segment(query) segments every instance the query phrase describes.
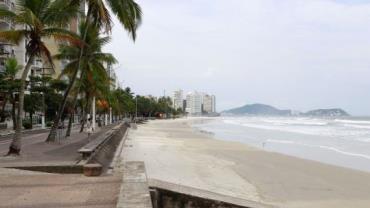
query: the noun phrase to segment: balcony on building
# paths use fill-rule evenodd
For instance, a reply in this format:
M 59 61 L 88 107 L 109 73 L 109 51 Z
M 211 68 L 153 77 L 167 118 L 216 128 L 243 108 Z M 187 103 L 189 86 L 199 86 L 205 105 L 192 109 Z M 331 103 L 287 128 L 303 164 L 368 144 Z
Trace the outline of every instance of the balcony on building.
M 13 29 L 15 28 L 15 24 L 11 21 L 9 19 L 5 18 L 1 17 L 3 18 L 0 18 L 0 30 L 4 30 Z M 15 5 L 13 1 L 9 0 L 0 0 L 0 7 L 5 8 L 9 10 L 14 11 Z
M 14 11 L 15 6 L 14 1 L 10 0 L 0 0 L 0 6 L 9 10 Z
M 4 72 L 5 70 L 5 63 L 8 58 L 13 57 L 15 56 L 13 48 L 10 44 L 0 42 L 0 73 Z
M 31 76 L 43 76 L 44 72 L 43 63 L 42 59 L 38 58 L 36 58 L 33 62 L 31 68 Z
M 12 45 L 8 43 L 0 42 L 0 58 L 7 58 L 14 57 L 15 55 Z
M 9 19 L 2 17 L 0 17 L 0 31 L 8 30 L 13 29 L 15 29 L 14 24 Z

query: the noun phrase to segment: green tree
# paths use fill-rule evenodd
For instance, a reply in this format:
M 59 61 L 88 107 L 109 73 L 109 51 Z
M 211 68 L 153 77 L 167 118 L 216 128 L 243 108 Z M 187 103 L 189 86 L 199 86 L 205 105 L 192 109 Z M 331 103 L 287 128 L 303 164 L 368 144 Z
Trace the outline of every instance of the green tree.
M 40 79 L 39 77 L 31 75 L 27 84 L 28 86 L 28 90 L 29 94 L 26 94 L 24 98 L 24 112 L 29 113 L 29 119 L 23 119 L 23 126 L 26 127 L 29 123 L 29 128 L 32 129 L 33 127 L 33 116 L 37 111 L 42 110 L 42 95 L 40 91 L 38 90 L 40 89 L 38 86 Z
M 136 33 L 137 29 L 141 23 L 142 14 L 140 6 L 133 0 L 80 0 L 79 3 L 86 3 L 88 9 L 86 18 L 87 26 L 93 25 L 99 28 L 104 28 L 106 32 L 110 32 L 112 27 L 112 23 L 111 16 L 108 9 L 107 4 L 112 12 L 118 19 L 128 33 L 131 34 L 133 40 L 137 39 L 136 38 Z M 77 77 L 77 76 L 81 69 L 82 65 L 82 57 L 86 48 L 86 44 L 81 48 L 77 68 L 72 75 L 70 84 L 66 91 L 64 95 L 63 100 L 53 124 L 52 128 L 49 134 L 47 141 L 55 141 L 56 131 L 58 124 L 64 110 L 69 94 L 72 89 Z M 83 42 L 85 42 L 88 30 L 85 30 L 82 37 Z
M 17 45 L 26 38 L 26 46 L 27 62 L 21 76 L 21 81 L 19 95 L 19 102 L 15 136 L 9 148 L 8 155 L 12 154 L 19 155 L 21 148 L 21 138 L 22 120 L 24 101 L 24 94 L 26 87 L 26 79 L 33 63 L 36 57 L 41 57 L 48 61 L 52 66 L 52 61 L 50 52 L 43 41 L 46 38 L 53 38 L 57 40 L 71 40 L 72 37 L 68 31 L 60 28 L 65 27 L 70 19 L 77 16 L 79 6 L 75 0 L 18 0 L 16 3 L 16 11 L 11 11 L 5 8 L 0 8 L 0 17 L 8 19 L 18 25 L 25 26 L 5 31 L 0 31 L 0 39 Z
M 27 95 L 25 95 L 25 99 L 24 103 L 25 103 L 24 107 L 24 111 L 28 113 L 29 113 L 30 120 L 29 121 L 32 129 L 33 127 L 33 116 L 37 111 L 42 110 L 42 95 L 39 93 L 31 92 L 31 94 Z
M 8 58 L 5 63 L 4 72 L 0 74 L 0 90 L 4 96 L 3 106 L 1 108 L 1 121 L 2 123 L 5 119 L 6 115 L 5 110 L 5 106 L 6 106 L 8 99 L 12 104 L 12 108 L 11 115 L 13 122 L 13 127 L 15 130 L 16 124 L 16 115 L 15 111 L 16 103 L 15 92 L 16 94 L 19 90 L 20 84 L 19 80 L 16 79 L 16 75 L 22 68 L 22 66 L 18 65 L 16 58 Z
M 107 36 L 102 37 L 99 31 L 99 28 L 93 25 L 88 26 L 88 23 L 82 22 L 79 26 L 79 32 L 76 36 L 79 41 L 68 44 L 64 44 L 59 47 L 59 53 L 53 57 L 59 60 L 70 60 L 61 74 L 66 75 L 70 81 L 68 88 L 72 84 L 75 73 L 78 69 L 79 65 L 81 66 L 81 73 L 79 82 L 78 82 L 73 85 L 74 91 L 70 109 L 74 109 L 77 101 L 78 94 L 82 89 L 85 94 L 86 101 L 84 109 L 87 110 L 89 105 L 89 99 L 98 94 L 103 95 L 108 95 L 106 88 L 108 88 L 109 90 L 110 82 L 105 65 L 113 64 L 117 62 L 117 61 L 112 54 L 102 52 L 102 49 L 111 39 Z M 52 128 L 46 142 L 55 142 L 55 136 L 51 136 L 56 129 Z M 67 132 L 70 132 L 71 125 L 69 123 Z M 86 39 L 82 45 L 79 43 Z M 60 118 L 56 117 L 55 120 Z M 82 51 L 82 57 L 80 55 Z

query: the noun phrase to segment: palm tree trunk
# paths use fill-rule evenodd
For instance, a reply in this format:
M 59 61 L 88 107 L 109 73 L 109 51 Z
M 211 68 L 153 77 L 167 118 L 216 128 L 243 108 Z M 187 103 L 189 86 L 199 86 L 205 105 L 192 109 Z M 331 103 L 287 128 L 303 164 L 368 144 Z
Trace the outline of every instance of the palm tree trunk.
M 76 80 L 77 76 L 77 75 L 81 68 L 81 62 L 84 51 L 84 47 L 81 47 L 79 60 L 78 61 L 78 67 L 74 73 L 71 81 L 67 89 L 64 94 L 62 104 L 61 104 L 57 114 L 53 122 L 53 124 L 47 139 L 46 142 L 55 142 L 56 140 L 56 131 L 58 126 L 59 120 L 60 120 L 64 110 L 67 100 L 69 94 Z M 89 26 L 89 22 L 91 12 L 89 8 L 86 19 L 86 27 L 83 36 L 83 42 L 86 42 L 87 30 Z
M 80 90 L 81 84 L 79 85 L 73 100 L 72 104 L 72 108 L 73 112 L 72 110 L 71 117 L 72 115 L 74 116 L 77 103 L 78 99 L 77 100 L 78 96 Z M 67 131 L 66 136 L 66 137 L 70 136 L 72 124 L 72 120 L 70 118 Z M 83 77 L 84 75 L 84 71 L 82 71 L 80 76 Z M 82 123 L 81 124 L 82 126 Z
M 1 108 L 1 111 L 0 116 L 1 114 L 0 122 L 4 122 L 6 118 L 5 113 L 5 109 L 7 102 L 7 95 L 5 95 L 4 98 L 3 104 Z
M 31 129 L 33 129 L 33 113 L 30 112 L 30 117 Z
M 7 155 L 19 155 L 21 150 L 21 146 L 22 126 L 22 119 L 24 103 L 24 96 L 26 85 L 26 79 L 30 70 L 35 57 L 34 52 L 30 53 L 30 56 L 23 72 L 22 73 L 21 81 L 20 85 L 19 94 L 19 98 L 18 113 L 16 121 L 16 127 L 14 136 L 11 145 L 10 143 L 9 151 Z
M 83 115 L 82 123 L 81 124 L 80 133 L 83 132 L 84 127 L 87 119 L 87 112 L 89 112 L 89 96 L 86 96 L 86 104 L 84 108 L 85 109 Z
M 74 115 L 74 112 L 71 112 L 70 114 L 69 121 L 66 133 L 66 137 L 69 137 L 71 134 L 72 123 Z
M 74 84 L 76 79 L 77 79 L 77 75 L 79 70 L 76 70 L 73 75 L 71 82 L 68 87 L 64 94 L 63 98 L 62 103 L 59 107 L 57 114 L 53 122 L 53 124 L 49 134 L 47 138 L 46 142 L 55 142 L 56 140 L 56 135 L 59 122 L 64 111 L 65 106 L 67 101 L 68 96 Z
M 78 89 L 74 97 L 72 105 L 72 113 L 71 111 L 69 120 L 68 127 L 66 134 L 66 137 L 69 137 L 71 133 L 72 124 L 73 118 L 75 114 L 75 107 L 76 109 L 78 95 L 79 89 Z
M 16 128 L 16 120 L 17 122 L 16 113 L 16 104 L 15 99 L 12 94 L 12 102 L 11 100 L 12 104 L 12 116 L 13 126 L 13 130 L 17 129 Z

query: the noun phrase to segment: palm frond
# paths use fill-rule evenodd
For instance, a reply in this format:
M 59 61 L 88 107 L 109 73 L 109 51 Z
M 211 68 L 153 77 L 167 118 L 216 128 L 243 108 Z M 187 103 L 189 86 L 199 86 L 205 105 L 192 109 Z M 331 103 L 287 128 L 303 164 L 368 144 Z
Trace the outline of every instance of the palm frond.
M 2 7 L 0 5 L 0 17 L 8 19 L 12 21 L 14 21 L 14 20 L 17 16 L 17 14 L 16 13 L 12 11 L 7 9 L 8 8 Z
M 118 62 L 114 56 L 112 54 L 108 53 L 95 53 L 94 55 L 93 53 L 94 60 L 108 64 L 116 64 Z
M 79 11 L 80 2 L 75 0 L 55 0 L 50 3 L 50 4 L 46 11 L 44 16 L 42 17 L 44 22 L 47 24 L 52 25 L 56 25 L 61 27 L 66 26 L 69 22 L 65 20 L 76 18 L 80 14 Z
M 140 6 L 133 0 L 107 0 L 108 3 L 113 13 L 116 15 L 123 26 L 128 32 L 131 36 L 133 40 L 136 40 L 136 36 L 137 36 L 136 32 L 142 21 L 142 11 Z
M 94 23 L 98 26 L 100 27 L 104 27 L 106 32 L 110 32 L 112 27 L 112 22 L 111 17 L 109 13 L 109 11 L 106 7 L 104 3 L 104 0 L 88 0 L 88 3 L 87 1 L 89 11 L 88 12 L 90 15 L 91 20 L 90 21 Z

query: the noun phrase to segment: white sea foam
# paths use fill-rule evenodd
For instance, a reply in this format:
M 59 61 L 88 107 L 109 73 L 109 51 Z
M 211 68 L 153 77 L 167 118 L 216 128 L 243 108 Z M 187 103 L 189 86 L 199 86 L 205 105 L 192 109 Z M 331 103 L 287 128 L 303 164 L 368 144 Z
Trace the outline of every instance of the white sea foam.
M 246 127 L 268 130 L 275 130 L 287 132 L 304 134 L 311 135 L 338 137 L 355 136 L 357 135 L 360 136 L 370 135 L 370 125 L 370 121 L 360 120 L 324 119 L 311 118 L 297 117 L 244 117 L 246 118 L 228 119 L 224 120 L 224 123 L 229 124 L 238 125 Z
M 321 145 L 312 145 L 296 142 L 288 140 L 279 140 L 269 139 L 265 141 L 267 142 L 274 143 L 287 144 L 291 144 L 303 146 L 314 148 L 319 148 L 332 151 L 345 155 L 354 157 L 358 157 L 370 160 L 370 155 L 363 154 L 350 152 L 338 149 L 339 148 L 329 146 Z
M 320 148 L 329 150 L 339 153 L 346 155 L 355 157 L 359 157 L 364 158 L 370 160 L 370 155 L 368 155 L 357 153 L 350 152 L 344 151 L 334 147 L 326 146 L 319 146 Z
M 349 124 L 345 124 L 342 126 L 354 128 L 365 129 L 370 129 L 370 125 L 363 125 Z
M 336 122 L 342 123 L 346 123 L 361 124 L 366 124 L 370 125 L 370 121 L 362 120 L 350 120 L 338 119 L 333 120 Z
M 369 167 L 363 167 L 364 160 L 370 160 L 370 118 L 353 119 L 349 118 L 344 119 L 296 117 L 225 117 L 218 121 L 216 126 L 209 125 L 207 130 L 219 132 L 221 137 L 230 140 L 234 139 L 260 148 L 263 143 L 269 150 L 320 161 L 347 167 L 370 171 Z M 339 154 L 342 160 L 337 160 Z

